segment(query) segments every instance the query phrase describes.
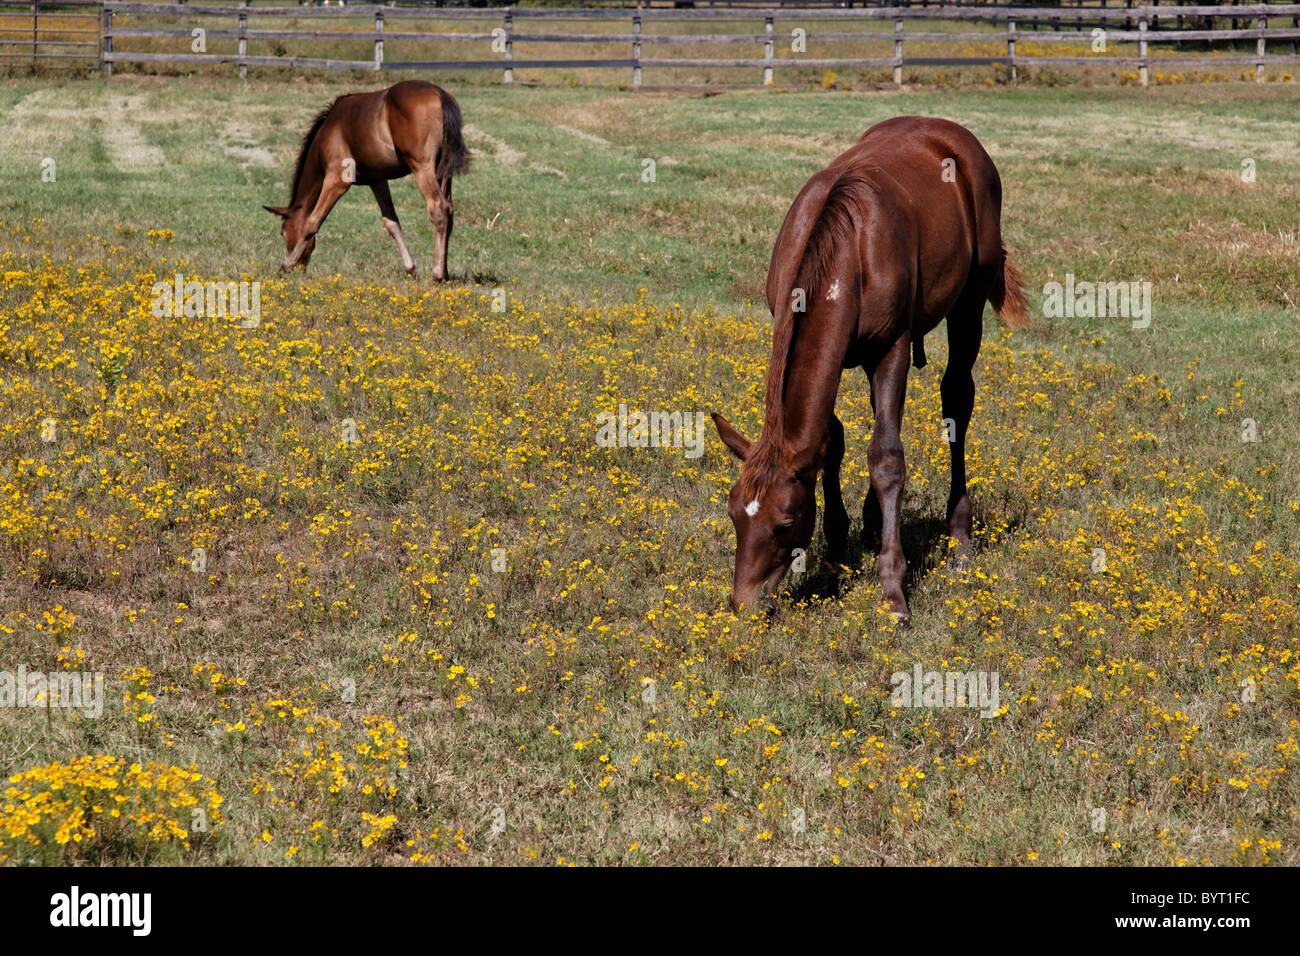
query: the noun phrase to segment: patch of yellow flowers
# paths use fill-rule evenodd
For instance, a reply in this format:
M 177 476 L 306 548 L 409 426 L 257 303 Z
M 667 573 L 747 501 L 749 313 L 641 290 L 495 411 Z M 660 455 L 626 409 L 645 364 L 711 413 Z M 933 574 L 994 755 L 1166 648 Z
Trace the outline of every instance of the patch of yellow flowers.
M 101 854 L 112 852 L 116 862 L 153 860 L 166 850 L 191 849 L 193 840 L 211 833 L 222 824 L 222 799 L 213 782 L 194 769 L 150 763 L 143 765 L 107 755 L 87 755 L 66 763 L 54 763 L 15 774 L 8 779 L 0 806 L 0 863 L 36 861 L 61 865 L 78 862 L 102 863 Z
M 710 434 L 698 459 L 677 448 L 600 448 L 596 417 L 624 403 L 644 409 L 720 411 L 757 438 L 770 337 L 765 323 L 634 302 L 511 301 L 503 313 L 482 288 L 396 286 L 331 279 L 263 281 L 261 323 L 248 329 L 235 318 L 155 319 L 148 308 L 154 268 L 133 260 L 110 268 L 3 254 L 0 266 L 0 543 L 7 581 L 26 585 L 26 606 L 9 606 L 0 628 L 29 648 L 84 648 L 99 663 L 90 607 L 66 608 L 74 590 L 126 605 L 144 588 L 169 596 L 117 619 L 214 658 L 164 672 L 162 661 L 103 660 L 127 681 L 124 714 L 142 741 L 167 743 L 195 713 L 251 765 L 221 786 L 248 802 L 253 840 L 298 861 L 386 851 L 429 862 L 487 850 L 481 806 L 455 819 L 431 819 L 403 787 L 415 765 L 406 735 L 456 749 L 473 732 L 488 767 L 511 766 L 510 782 L 547 794 L 528 839 L 541 841 L 550 808 L 588 801 L 582 815 L 621 846 L 649 846 L 649 831 L 616 832 L 614 819 L 687 819 L 690 846 L 790 846 L 795 810 L 826 860 L 848 857 L 855 839 L 908 859 L 1006 862 L 1115 859 L 1141 845 L 1147 861 L 1202 862 L 1211 819 L 1220 860 L 1293 861 L 1300 656 L 1300 566 L 1289 528 L 1300 505 L 1278 493 L 1267 457 L 1235 437 L 1252 396 L 1200 394 L 1193 364 L 1184 383 L 1120 372 L 1087 346 L 1033 351 L 991 330 L 981 355 L 968 461 L 978 555 L 967 573 L 946 573 L 947 536 L 929 535 L 913 585 L 914 631 L 902 640 L 883 611 L 869 556 L 850 569 L 822 567 L 820 535 L 774 618 L 725 612 L 734 537 L 723 506 L 736 471 Z M 250 623 L 256 640 L 297 646 L 383 620 L 354 677 L 416 692 L 417 709 L 342 721 L 332 683 L 285 690 L 276 673 L 239 670 L 242 642 L 207 628 L 214 616 Z M 95 842 L 103 831 L 94 785 L 64 806 L 67 790 L 18 774 L 5 801 L 6 853 Z M 941 520 L 949 487 L 938 362 L 911 375 L 904 426 L 908 466 L 907 516 Z M 891 672 L 997 670 L 1003 690 L 997 717 L 890 706 Z M 836 409 L 849 437 L 842 482 L 851 514 L 865 491 L 872 408 L 861 373 L 846 371 Z M 107 774 L 133 781 L 137 814 L 162 812 L 121 760 L 91 758 L 29 774 Z M 1028 831 L 1023 845 L 962 839 L 995 817 Z M 511 845 L 521 859 L 597 858 L 579 846 Z M 1047 780 L 1061 798 L 1026 824 L 1022 795 Z M 183 839 L 185 819 L 137 821 L 146 842 Z M 1132 831 L 1095 841 L 1086 814 L 1099 805 Z M 1196 458 L 1179 443 L 1221 426 L 1222 453 Z M 212 783 L 190 778 L 188 795 L 214 811 Z

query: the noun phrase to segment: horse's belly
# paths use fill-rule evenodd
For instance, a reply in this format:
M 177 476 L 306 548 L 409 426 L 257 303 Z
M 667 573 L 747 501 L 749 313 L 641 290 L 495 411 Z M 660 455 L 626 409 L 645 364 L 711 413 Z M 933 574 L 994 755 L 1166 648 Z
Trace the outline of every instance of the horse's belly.
M 410 170 L 393 147 L 389 144 L 380 144 L 366 151 L 360 151 L 356 157 L 357 165 L 355 183 L 362 185 L 369 185 L 377 182 L 395 179 L 409 174 Z
M 927 331 L 935 327 L 953 308 L 965 287 L 969 276 L 970 256 L 951 259 L 952 266 L 950 271 L 946 271 L 931 282 L 923 285 L 913 325 Z

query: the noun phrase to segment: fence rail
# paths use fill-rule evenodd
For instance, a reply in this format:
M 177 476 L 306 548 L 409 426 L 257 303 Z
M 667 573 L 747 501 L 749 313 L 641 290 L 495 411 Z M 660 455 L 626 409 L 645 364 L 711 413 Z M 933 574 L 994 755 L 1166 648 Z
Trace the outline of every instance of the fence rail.
M 30 0 L 24 4 L 0 0 L 0 65 L 67 66 L 98 64 L 101 45 L 99 3 L 89 0 Z
M 1269 67 L 1297 65 L 1296 41 L 1300 38 L 1300 4 L 1029 7 L 1000 4 L 914 6 L 673 8 L 667 7 L 580 8 L 516 7 L 490 8 L 360 5 L 341 7 L 144 3 L 108 0 L 102 4 L 101 62 L 110 74 L 114 64 L 237 64 L 244 76 L 249 66 L 357 70 L 501 70 L 504 83 L 513 82 L 516 69 L 631 69 L 633 87 L 641 86 L 645 69 L 688 68 L 761 69 L 763 84 L 772 85 L 777 70 L 800 68 L 891 68 L 894 83 L 902 84 L 907 66 L 1004 66 L 1014 78 L 1023 66 L 1136 67 L 1140 84 L 1148 85 L 1151 65 L 1246 66 L 1262 82 Z M 372 43 L 373 55 L 364 59 L 249 54 L 248 41 L 342 41 Z M 1091 42 L 1093 55 L 1017 55 L 1017 40 L 1025 40 L 1026 27 L 1053 26 L 1052 40 Z M 491 54 L 480 58 L 432 60 L 393 60 L 391 44 L 480 44 Z M 628 55 L 611 57 L 525 58 L 515 56 L 517 44 L 628 45 Z M 995 43 L 997 55 L 957 56 L 905 55 L 906 43 L 947 41 Z M 149 18 L 207 23 L 217 17 L 231 25 L 199 30 L 205 39 L 237 41 L 233 52 L 193 51 L 194 28 L 134 26 Z M 1153 59 L 1152 47 L 1193 41 L 1254 43 L 1253 53 L 1206 56 L 1168 50 Z M 694 34 L 645 32 L 653 25 L 704 21 L 762 24 L 745 32 Z M 819 42 L 892 44 L 894 55 L 808 56 L 808 45 Z M 645 56 L 642 48 L 658 51 L 705 45 L 745 44 L 755 46 L 754 56 Z M 777 55 L 777 41 L 790 47 L 790 35 L 777 33 L 778 21 L 786 30 L 800 22 L 828 25 L 820 32 L 805 30 L 803 49 Z M 930 21 L 994 24 L 1001 32 L 937 32 L 923 28 Z M 114 40 L 180 40 L 177 50 L 151 51 L 114 49 Z M 577 21 L 628 23 L 626 32 L 556 32 Z M 250 28 L 250 22 L 309 20 L 326 28 Z M 459 32 L 453 27 L 464 20 L 495 24 L 489 32 Z M 373 29 L 343 29 L 343 20 L 373 22 Z M 1136 44 L 1130 52 L 1108 52 L 1111 44 Z M 1269 51 L 1268 43 L 1289 45 L 1290 53 Z M 114 22 L 114 15 L 132 17 L 131 27 Z M 846 31 L 841 27 L 874 25 L 876 29 Z M 453 29 L 417 29 L 442 22 Z M 921 29 L 907 31 L 912 21 Z

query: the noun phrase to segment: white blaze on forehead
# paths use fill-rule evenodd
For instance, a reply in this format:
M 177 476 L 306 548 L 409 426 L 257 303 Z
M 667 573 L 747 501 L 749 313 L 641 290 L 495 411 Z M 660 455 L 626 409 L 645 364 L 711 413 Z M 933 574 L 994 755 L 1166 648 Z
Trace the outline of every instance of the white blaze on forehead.
M 752 518 L 758 511 L 760 506 L 760 501 L 756 498 L 745 506 L 745 513 Z
M 835 301 L 838 299 L 840 292 L 840 282 L 837 278 L 833 283 L 827 293 L 826 300 L 831 301 Z

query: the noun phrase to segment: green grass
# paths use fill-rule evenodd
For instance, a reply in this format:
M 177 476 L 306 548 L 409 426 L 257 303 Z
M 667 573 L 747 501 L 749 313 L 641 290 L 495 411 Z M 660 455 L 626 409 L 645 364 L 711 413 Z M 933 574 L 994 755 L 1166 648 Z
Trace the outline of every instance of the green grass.
M 291 80 L 128 76 L 61 83 L 10 81 L 0 91 L 0 339 L 3 622 L 15 664 L 56 669 L 64 645 L 113 677 L 147 666 L 148 723 L 112 698 L 100 722 L 0 710 L 0 770 L 9 773 L 94 752 L 197 767 L 225 798 L 225 825 L 177 858 L 203 863 L 399 862 L 418 850 L 444 862 L 1055 863 L 1296 862 L 1300 626 L 1296 403 L 1300 133 L 1296 93 L 1283 84 L 1134 89 L 1020 88 L 672 96 L 572 88 L 456 87 L 476 155 L 458 183 L 449 292 L 407 281 L 367 189 L 347 194 L 324 226 L 309 275 L 276 276 L 284 245 L 262 204 L 281 204 L 303 126 L 333 95 L 372 86 L 374 77 Z M 874 559 L 856 550 L 847 571 L 822 567 L 819 542 L 771 621 L 723 613 L 733 537 L 721 503 L 736 471 L 711 435 L 703 458 L 594 447 L 594 415 L 613 406 L 724 411 L 753 437 L 759 428 L 769 320 L 761 298 L 772 240 L 798 187 L 876 121 L 905 113 L 943 115 L 968 125 L 988 147 L 1004 178 L 1004 237 L 1036 303 L 1050 278 L 1153 282 L 1152 327 L 1135 332 L 1124 319 L 1060 319 L 1008 337 L 992 325 L 976 374 L 976 571 L 964 578 L 943 570 L 947 451 L 937 437 L 942 334 L 909 384 L 907 527 L 913 627 L 896 632 L 878 615 Z M 263 279 L 267 321 L 251 335 L 220 321 L 153 320 L 145 274 Z M 990 721 L 964 711 L 891 710 L 889 675 L 914 665 L 999 671 L 1007 713 Z M 854 517 L 864 489 L 871 414 L 861 373 L 844 375 L 838 411 L 850 433 L 844 495 Z M 356 766 L 340 794 L 322 793 L 300 753 L 310 733 Z M 426 277 L 433 240 L 409 179 L 392 190 L 413 254 Z M 360 755 L 369 714 L 400 720 L 407 757 Z M 61 422 L 67 447 L 43 446 L 36 429 L 46 415 Z M 190 669 L 207 664 L 246 683 L 213 689 Z M 355 450 L 337 440 L 339 419 L 356 418 L 366 438 Z M 187 563 L 199 543 L 212 552 L 209 574 L 196 580 Z M 104 862 L 129 863 L 149 849 L 113 843 Z M 376 840 L 362 812 L 397 818 Z M 506 548 L 510 572 L 489 571 L 490 547 Z M 358 790 L 376 775 L 395 788 L 388 798 Z M 1108 551 L 1109 574 L 1088 573 L 1096 547 Z M 1257 420 L 1260 442 L 1238 440 L 1243 418 Z M 512 297 L 505 315 L 489 308 L 495 286 Z M 77 616 L 69 626 L 41 617 L 59 605 Z M 808 834 L 790 832 L 793 809 L 806 810 Z M 346 679 L 357 681 L 358 704 L 337 697 Z M 500 806 L 509 830 L 492 835 L 491 810 Z M 213 720 L 250 726 L 211 737 Z
M 1006 180 L 1006 232 L 1017 259 L 1038 273 L 1121 269 L 1159 282 L 1165 306 L 1224 306 L 1248 301 L 1284 309 L 1296 275 L 1286 238 L 1292 228 L 1282 210 L 1295 198 L 1296 127 L 1289 119 L 1294 91 L 1238 85 L 1191 90 L 1093 90 L 877 93 L 872 95 L 736 93 L 722 97 L 633 96 L 611 91 L 470 88 L 458 90 L 476 157 L 474 172 L 457 183 L 453 267 L 458 275 L 517 284 L 529 294 L 596 286 L 624 297 L 643 285 L 656 300 L 737 308 L 759 300 L 772 238 L 797 187 L 874 122 L 899 113 L 941 114 L 966 124 L 986 141 Z M 3 91 L 7 127 L 16 136 L 0 163 L 10 187 L 0 199 L 6 221 L 42 216 L 53 239 L 71 242 L 90 232 L 134 252 L 144 249 L 147 228 L 172 228 L 194 268 L 218 272 L 270 269 L 284 253 L 275 222 L 259 206 L 286 201 L 288 176 L 303 129 L 315 111 L 341 91 L 373 87 L 373 78 L 353 77 L 321 82 L 176 81 L 132 77 L 51 87 L 18 81 Z M 381 225 L 369 190 L 354 189 L 341 201 L 323 231 L 312 271 L 378 278 L 399 273 L 396 251 Z M 408 178 L 393 184 L 398 210 L 427 270 L 431 241 L 419 196 Z M 122 124 L 133 128 L 158 162 L 120 160 L 107 134 Z M 1239 180 L 1243 158 L 1256 160 L 1259 180 L 1248 189 Z M 39 163 L 47 155 L 57 162 L 57 184 L 41 184 Z M 243 161 L 239 149 L 267 150 L 269 165 Z M 656 184 L 641 182 L 646 157 L 658 163 Z M 509 147 L 499 152 L 483 133 Z

